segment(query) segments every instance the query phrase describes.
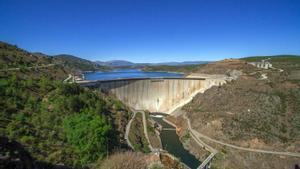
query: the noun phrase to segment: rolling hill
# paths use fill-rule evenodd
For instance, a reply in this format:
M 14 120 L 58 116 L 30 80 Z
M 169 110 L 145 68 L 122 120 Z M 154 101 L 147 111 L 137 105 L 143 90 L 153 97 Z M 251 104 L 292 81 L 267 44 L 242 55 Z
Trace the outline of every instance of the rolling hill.
M 64 66 L 68 67 L 77 71 L 94 71 L 98 70 L 102 71 L 106 70 L 110 70 L 110 68 L 109 67 L 105 65 L 101 65 L 94 62 L 71 55 L 63 54 L 59 55 L 51 56 L 54 63 L 63 65 Z
M 115 68 L 126 67 L 136 67 L 157 66 L 185 66 L 194 65 L 210 63 L 207 61 L 193 61 L 175 62 L 169 62 L 151 63 L 136 63 L 124 60 L 112 60 L 110 61 L 103 62 L 101 61 L 95 61 L 96 63 L 100 65 L 107 66 Z
M 1 69 L 10 68 L 21 67 L 37 66 L 42 65 L 46 65 L 51 63 L 51 59 L 47 57 L 43 56 L 39 56 L 22 49 L 17 47 L 18 46 L 7 44 L 9 43 L 1 42 L 0 40 L 0 65 Z
M 55 64 L 51 58 L 46 55 L 39 53 L 32 53 L 17 47 L 17 46 L 9 44 L 4 42 L 0 42 L 0 66 L 1 64 L 0 78 L 7 78 L 13 75 L 15 75 L 20 78 L 25 79 L 29 78 L 38 79 L 43 76 L 47 76 L 48 78 L 58 80 L 62 80 L 66 78 L 71 71 L 71 70 L 58 64 Z

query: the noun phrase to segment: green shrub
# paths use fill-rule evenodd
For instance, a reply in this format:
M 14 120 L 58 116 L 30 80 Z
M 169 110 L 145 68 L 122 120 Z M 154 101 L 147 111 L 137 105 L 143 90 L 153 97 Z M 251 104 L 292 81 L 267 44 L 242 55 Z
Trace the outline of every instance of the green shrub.
M 79 113 L 65 118 L 63 127 L 66 134 L 67 140 L 70 144 L 74 146 L 76 152 L 81 157 L 79 162 L 81 166 L 88 163 L 94 161 L 99 158 L 102 158 L 107 149 L 108 139 L 108 135 L 112 128 L 106 121 L 104 117 L 90 115 L 85 113 Z

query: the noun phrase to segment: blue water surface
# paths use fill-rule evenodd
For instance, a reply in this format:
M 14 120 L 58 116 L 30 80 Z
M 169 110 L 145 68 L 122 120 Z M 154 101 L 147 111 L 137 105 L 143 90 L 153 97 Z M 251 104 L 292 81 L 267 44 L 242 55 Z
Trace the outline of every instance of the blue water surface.
M 96 71 L 98 72 L 89 72 L 84 74 L 85 76 L 85 80 L 111 80 L 115 79 L 132 78 L 153 78 L 172 77 L 183 77 L 184 74 L 179 73 L 167 72 L 145 72 L 139 69 L 118 69 L 114 70 L 106 72 Z

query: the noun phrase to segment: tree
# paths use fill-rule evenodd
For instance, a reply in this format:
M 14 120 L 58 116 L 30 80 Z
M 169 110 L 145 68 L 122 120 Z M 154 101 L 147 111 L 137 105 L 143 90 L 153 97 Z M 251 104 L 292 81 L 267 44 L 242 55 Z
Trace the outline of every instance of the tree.
M 112 129 L 111 125 L 108 124 L 105 118 L 98 115 L 97 116 L 88 114 L 83 112 L 76 114 L 72 115 L 65 118 L 63 123 L 64 123 L 63 127 L 66 134 L 67 139 L 68 143 L 74 147 L 76 153 L 80 156 L 79 160 L 76 165 L 84 165 L 88 163 L 88 162 L 92 162 L 98 159 L 98 158 L 102 158 L 106 151 L 107 147 L 107 142 L 109 133 Z
M 44 93 L 49 91 L 49 89 L 50 91 L 52 87 L 52 83 L 49 78 L 48 78 L 44 76 L 43 75 L 39 81 L 39 83 L 38 83 L 42 91 L 43 93 L 44 91 Z

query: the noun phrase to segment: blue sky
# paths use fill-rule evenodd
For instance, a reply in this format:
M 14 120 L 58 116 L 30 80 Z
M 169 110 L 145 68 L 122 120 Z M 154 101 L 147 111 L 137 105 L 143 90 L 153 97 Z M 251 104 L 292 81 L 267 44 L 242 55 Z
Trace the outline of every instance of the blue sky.
M 112 60 L 119 59 L 137 62 L 154 62 L 200 60 L 215 60 L 254 55 L 300 54 L 300 0 L 180 0 L 76 0 L 0 0 L 0 40 L 14 44 L 31 51 L 37 51 L 52 55 L 64 53 L 71 54 L 92 60 Z

